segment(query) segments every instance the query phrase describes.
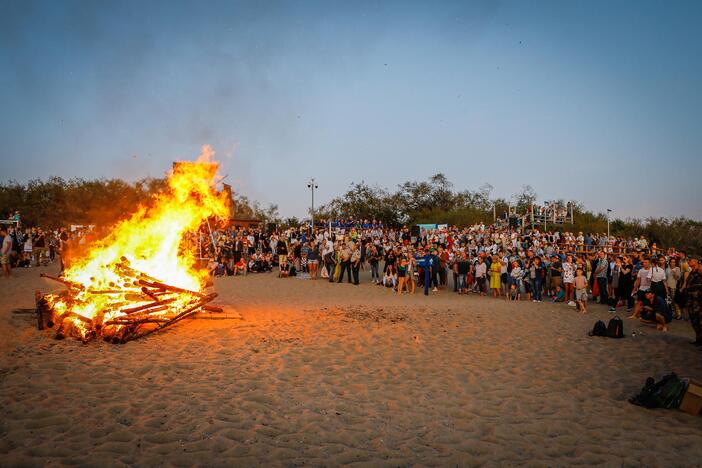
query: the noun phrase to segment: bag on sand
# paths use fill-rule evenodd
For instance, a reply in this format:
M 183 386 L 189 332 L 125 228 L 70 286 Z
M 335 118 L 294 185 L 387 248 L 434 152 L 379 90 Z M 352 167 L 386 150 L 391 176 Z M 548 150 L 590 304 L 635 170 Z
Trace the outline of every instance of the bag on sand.
M 665 376 L 657 383 L 652 377 L 648 378 L 644 386 L 639 394 L 629 399 L 631 404 L 648 408 L 678 408 L 683 398 L 687 388 L 687 383 L 677 377 L 674 372 Z
M 595 336 L 606 337 L 607 335 L 607 327 L 602 320 L 598 320 L 595 324 L 592 331 L 590 333 L 589 331 L 589 336 Z
M 608 322 L 607 329 L 607 336 L 611 338 L 623 338 L 624 336 L 623 326 L 623 322 L 619 316 L 615 316 Z
M 329 275 L 328 271 L 326 267 L 327 266 L 323 266 L 321 270 L 321 278 L 326 279 L 328 279 Z

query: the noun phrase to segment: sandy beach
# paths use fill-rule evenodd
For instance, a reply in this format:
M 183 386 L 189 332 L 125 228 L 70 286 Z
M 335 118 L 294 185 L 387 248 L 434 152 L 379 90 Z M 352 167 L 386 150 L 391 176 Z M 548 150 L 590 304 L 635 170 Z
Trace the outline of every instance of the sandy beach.
M 673 322 L 667 335 L 625 319 L 626 340 L 591 338 L 586 335 L 597 319 L 609 320 L 607 309 L 594 304 L 588 317 L 565 305 L 520 303 L 442 292 L 428 296 L 398 296 L 367 281 L 359 286 L 277 277 L 271 274 L 216 278 L 217 303 L 234 307 L 243 320 L 186 320 L 157 334 L 122 345 L 54 340 L 52 330 L 36 331 L 34 316 L 12 312 L 18 308 L 34 308 L 33 291 L 54 291 L 56 284 L 39 277 L 40 268 L 14 270 L 15 278 L 1 281 L 0 314 L 0 465 L 187 466 L 332 466 L 346 464 L 382 466 L 566 465 L 691 466 L 702 461 L 702 419 L 674 410 L 648 410 L 630 405 L 626 400 L 640 389 L 647 376 L 659 377 L 670 371 L 702 380 L 702 353 L 687 344 L 692 335 L 688 322 Z

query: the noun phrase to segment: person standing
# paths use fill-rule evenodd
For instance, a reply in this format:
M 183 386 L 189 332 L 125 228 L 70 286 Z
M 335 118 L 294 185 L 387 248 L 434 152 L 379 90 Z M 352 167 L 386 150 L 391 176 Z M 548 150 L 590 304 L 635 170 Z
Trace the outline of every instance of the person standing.
M 379 266 L 380 256 L 377 247 L 374 245 L 369 243 L 367 248 L 368 252 L 367 257 L 369 261 L 371 272 L 371 280 L 377 285 L 380 281 L 379 270 Z
M 543 275 L 544 270 L 541 264 L 541 259 L 538 257 L 534 257 L 529 268 L 529 273 L 532 285 L 533 293 L 533 302 L 542 302 L 542 289 L 544 274 Z
M 335 252 L 333 242 L 327 238 L 324 243 L 324 247 L 322 251 L 324 266 L 327 271 L 328 279 L 330 283 L 334 282 L 334 276 L 335 260 L 334 256 Z
M 61 275 L 66 267 L 65 263 L 68 256 L 69 248 L 69 236 L 67 231 L 65 227 L 61 227 L 59 235 L 59 242 L 60 264 L 60 270 L 59 275 Z
M 608 295 L 607 291 L 608 285 L 607 274 L 609 265 L 604 251 L 600 250 L 598 253 L 598 259 L 594 272 L 599 292 L 599 303 L 605 305 L 608 303 Z
M 10 254 L 12 247 L 13 242 L 11 237 L 6 229 L 2 228 L 0 231 L 0 236 L 2 237 L 2 241 L 0 249 L 0 263 L 4 276 L 8 278 L 11 276 L 10 261 Z
M 651 273 L 651 285 L 650 289 L 653 290 L 656 295 L 665 299 L 668 297 L 668 287 L 666 279 L 666 262 L 665 257 L 661 256 L 654 262 L 652 262 Z
M 678 282 L 682 275 L 681 270 L 677 265 L 677 258 L 671 258 L 668 266 L 666 269 L 666 281 L 668 289 L 671 305 L 675 312 L 675 318 L 679 320 L 682 317 L 679 311 L 675 305 L 675 294 Z
M 479 293 L 484 296 L 486 295 L 486 282 L 487 266 L 484 261 L 482 255 L 479 255 L 477 264 L 475 266 L 475 276 L 478 287 Z
M 351 252 L 346 243 L 342 243 L 340 254 L 340 273 L 337 283 L 342 283 L 345 272 L 348 272 L 348 283 L 352 283 L 351 260 Z
M 701 318 L 702 312 L 702 266 L 697 259 L 691 257 L 688 261 L 690 272 L 686 279 L 682 289 L 684 290 L 686 297 L 686 303 L 688 310 L 691 325 L 695 333 L 695 340 L 691 343 L 702 348 L 702 329 Z
M 282 239 L 277 242 L 276 248 L 276 252 L 278 256 L 279 274 L 286 265 L 288 252 L 287 246 L 285 240 Z M 237 245 L 241 242 L 237 239 L 234 250 L 235 261 L 237 261 L 237 256 L 241 256 L 241 250 L 239 250 L 237 255 Z
M 501 262 L 497 255 L 493 255 L 492 260 L 490 267 L 490 288 L 493 293 L 493 297 L 497 297 L 501 295 Z
M 353 285 L 359 285 L 359 274 L 361 262 L 361 249 L 355 245 L 352 244 L 352 250 L 350 259 L 351 265 L 351 271 L 353 275 Z
M 427 247 L 425 250 L 425 254 L 423 258 L 424 282 L 424 295 L 428 296 L 430 287 L 433 258 Z

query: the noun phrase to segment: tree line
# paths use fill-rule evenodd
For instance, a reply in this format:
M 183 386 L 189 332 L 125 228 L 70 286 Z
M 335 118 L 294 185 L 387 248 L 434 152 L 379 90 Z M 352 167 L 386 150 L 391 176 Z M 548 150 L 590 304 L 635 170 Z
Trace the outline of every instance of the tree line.
M 339 219 L 344 218 L 379 220 L 386 225 L 395 227 L 420 223 L 445 223 L 450 225 L 467 226 L 482 222 L 492 224 L 493 214 L 502 219 L 512 205 L 520 213 L 524 213 L 538 198 L 532 186 L 525 186 L 509 199 L 492 197 L 492 186 L 486 184 L 474 190 L 457 190 L 444 174 L 438 173 L 423 181 L 406 181 L 392 190 L 363 182 L 351 184 L 348 190 L 315 210 L 315 218 Z M 10 182 L 0 185 L 0 219 L 19 209 L 24 225 L 56 228 L 70 224 L 89 224 L 108 225 L 127 217 L 140 206 L 148 206 L 154 194 L 164 190 L 167 186 L 165 178 L 147 178 L 132 183 L 117 179 L 103 179 L 91 180 L 53 177 L 46 180 L 35 179 L 26 183 Z M 662 247 L 674 246 L 696 254 L 702 253 L 702 223 L 685 217 L 677 218 L 613 219 L 609 222 L 612 235 L 630 237 L 642 235 Z M 294 217 L 281 219 L 276 205 L 263 206 L 243 195 L 232 192 L 232 215 L 236 218 L 252 218 L 285 226 L 297 226 L 302 222 Z M 569 203 L 573 207 L 574 223 L 564 225 L 562 229 L 578 232 L 604 233 L 607 229 L 607 214 L 588 211 L 581 202 L 559 200 L 562 207 Z
M 39 226 L 52 229 L 73 224 L 78 225 L 110 225 L 129 216 L 141 206 L 148 208 L 153 201 L 153 196 L 167 189 L 167 182 L 165 178 L 145 178 L 132 183 L 117 179 L 107 179 L 87 180 L 79 178 L 65 179 L 58 177 L 52 177 L 46 180 L 35 179 L 23 184 L 13 181 L 0 185 L 0 219 L 9 219 L 16 210 L 20 212 L 22 223 L 27 226 Z M 236 218 L 252 218 L 273 222 L 280 222 L 277 205 L 270 205 L 265 207 L 233 191 L 231 199 L 232 215 Z
M 537 201 L 537 194 L 531 186 L 526 185 L 509 199 L 491 197 L 493 186 L 485 184 L 476 190 L 455 190 L 452 184 L 444 174 L 438 173 L 423 181 L 408 181 L 398 185 L 393 191 L 377 185 L 369 185 L 364 182 L 352 183 L 347 191 L 316 210 L 315 217 L 320 218 L 333 218 L 376 219 L 390 226 L 398 226 L 427 223 L 436 223 L 454 225 L 462 227 L 480 223 L 491 224 L 494 216 L 504 219 L 511 206 L 517 209 L 517 213 L 524 214 Z M 610 231 L 612 235 L 625 237 L 644 236 L 651 242 L 656 242 L 659 247 L 675 247 L 693 254 L 702 254 L 702 223 L 685 217 L 669 218 L 650 218 L 644 220 L 633 218 L 610 218 Z M 572 207 L 574 222 L 563 225 L 560 229 L 574 232 L 607 233 L 607 214 L 589 211 L 581 202 L 574 200 L 556 200 L 557 205 Z

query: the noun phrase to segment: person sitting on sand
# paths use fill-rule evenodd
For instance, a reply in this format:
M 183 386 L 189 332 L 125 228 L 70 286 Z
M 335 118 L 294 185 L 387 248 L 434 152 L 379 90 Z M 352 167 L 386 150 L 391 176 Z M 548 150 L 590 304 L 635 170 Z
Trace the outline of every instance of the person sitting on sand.
M 667 332 L 667 325 L 672 319 L 672 314 L 664 298 L 658 295 L 652 290 L 650 289 L 644 292 L 644 300 L 641 309 L 641 317 L 640 319 L 642 323 L 655 324 L 657 325 L 657 330 Z
M 233 271 L 233 275 L 235 276 L 240 273 L 244 275 L 246 275 L 247 271 L 247 264 L 243 256 L 239 258 L 239 259 L 234 265 Z
M 390 287 L 395 288 L 397 283 L 397 277 L 394 272 L 394 268 L 392 264 L 388 264 L 385 274 L 382 281 L 382 285 L 386 287 Z
M 558 302 L 565 302 L 565 293 L 561 286 L 557 285 L 555 289 L 553 298 L 551 302 L 555 303 Z
M 588 282 L 581 267 L 576 270 L 576 276 L 574 280 L 574 284 L 576 296 L 576 303 L 580 312 L 586 315 L 587 311 L 586 307 L 588 298 L 587 291 Z
M 518 301 L 521 299 L 521 295 L 518 287 L 516 283 L 511 283 L 510 286 L 510 290 L 506 297 L 507 300 L 514 301 Z

